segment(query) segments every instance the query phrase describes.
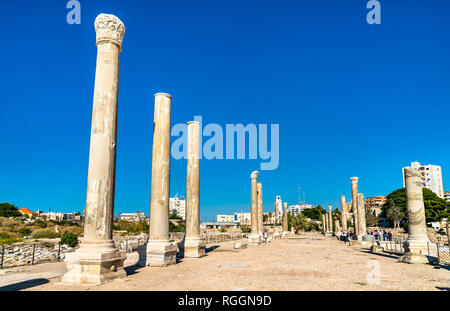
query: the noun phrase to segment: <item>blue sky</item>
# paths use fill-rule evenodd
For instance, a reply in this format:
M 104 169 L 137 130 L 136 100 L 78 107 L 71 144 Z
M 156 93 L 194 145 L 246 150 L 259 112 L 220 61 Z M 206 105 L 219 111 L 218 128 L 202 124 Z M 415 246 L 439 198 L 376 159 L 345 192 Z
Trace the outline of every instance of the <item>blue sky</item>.
M 277 170 L 260 172 L 259 179 L 263 184 L 264 211 L 272 211 L 276 194 L 291 204 L 298 200 L 298 185 L 309 203 L 337 207 L 342 194 L 350 198 L 350 176 L 360 176 L 360 190 L 365 196 L 384 195 L 402 186 L 401 168 L 415 161 L 442 166 L 445 190 L 450 190 L 449 139 L 450 91 L 450 2 L 446 0 L 415 1 L 381 0 L 382 17 L 380 26 L 366 23 L 366 0 L 240 1 L 231 0 L 179 1 L 107 1 L 81 0 L 81 25 L 69 25 L 66 21 L 66 0 L 24 1 L 1 1 L 0 18 L 3 22 L 0 118 L 0 202 L 8 202 L 35 210 L 83 211 L 85 204 L 90 132 L 96 56 L 94 21 L 99 12 L 115 14 L 124 22 L 126 30 L 120 62 L 120 76 L 115 213 L 138 210 L 149 211 L 154 93 L 165 92 L 172 94 L 172 124 L 184 123 L 201 114 L 204 123 L 280 124 L 280 162 Z M 250 172 L 259 168 L 260 160 L 201 160 L 201 219 L 213 219 L 216 214 L 250 210 Z M 186 160 L 171 161 L 171 194 L 185 194 Z

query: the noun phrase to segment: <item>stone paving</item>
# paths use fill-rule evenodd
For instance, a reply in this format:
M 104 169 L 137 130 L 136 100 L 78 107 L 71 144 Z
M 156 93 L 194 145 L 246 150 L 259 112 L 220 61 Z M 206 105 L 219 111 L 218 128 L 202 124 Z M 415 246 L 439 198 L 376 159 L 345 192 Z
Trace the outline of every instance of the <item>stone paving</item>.
M 0 273 L 0 290 L 110 290 L 173 290 L 177 291 L 194 290 L 333 290 L 354 290 L 358 291 L 373 290 L 423 290 L 430 291 L 450 289 L 450 266 L 415 265 L 397 262 L 397 256 L 386 253 L 378 254 L 369 253 L 369 248 L 349 246 L 333 238 L 314 233 L 306 233 L 291 239 L 275 239 L 268 244 L 242 249 L 233 249 L 234 241 L 207 245 L 207 257 L 182 259 L 175 265 L 164 267 L 149 267 L 141 268 L 134 266 L 138 259 L 136 252 L 128 254 L 125 265 L 128 275 L 126 279 L 117 279 L 105 284 L 91 287 L 57 285 L 66 269 L 64 263 L 48 263 L 22 268 L 15 273 L 5 270 Z M 380 270 L 380 281 L 378 285 L 369 283 L 375 261 Z

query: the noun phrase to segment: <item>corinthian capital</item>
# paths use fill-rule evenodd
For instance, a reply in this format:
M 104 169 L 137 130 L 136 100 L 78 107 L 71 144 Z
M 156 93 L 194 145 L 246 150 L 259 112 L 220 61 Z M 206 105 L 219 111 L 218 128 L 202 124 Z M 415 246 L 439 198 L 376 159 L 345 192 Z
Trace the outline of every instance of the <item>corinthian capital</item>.
M 96 32 L 96 41 L 97 45 L 102 42 L 111 42 L 117 44 L 121 48 L 122 43 L 125 31 L 125 27 L 121 20 L 113 15 L 107 14 L 99 14 L 95 20 L 94 24 Z

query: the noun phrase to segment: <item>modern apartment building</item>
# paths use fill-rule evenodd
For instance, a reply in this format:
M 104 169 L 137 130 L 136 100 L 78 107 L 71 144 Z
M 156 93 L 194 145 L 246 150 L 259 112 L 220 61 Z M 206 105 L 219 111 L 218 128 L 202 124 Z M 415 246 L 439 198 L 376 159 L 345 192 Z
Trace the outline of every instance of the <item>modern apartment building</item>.
M 442 171 L 440 166 L 434 165 L 422 165 L 418 162 L 412 162 L 410 166 L 419 170 L 422 176 L 422 186 L 434 192 L 440 198 L 444 199 L 443 181 L 442 176 Z M 403 170 L 403 186 L 405 186 L 405 180 L 404 167 Z
M 235 215 L 217 215 L 217 222 L 225 222 L 229 223 L 234 222 L 235 217 L 233 216 Z
M 386 196 L 373 196 L 375 197 L 370 197 L 366 198 L 365 203 L 365 208 L 366 212 L 370 212 L 373 215 L 378 217 L 381 213 L 382 212 L 381 209 L 382 205 L 386 202 Z
M 290 213 L 294 215 L 295 216 L 297 215 L 306 209 L 309 209 L 314 208 L 314 205 L 303 203 L 301 204 L 297 204 L 288 206 L 287 211 L 288 209 L 288 213 Z
M 169 198 L 169 215 L 175 215 L 180 217 L 184 220 L 185 220 L 186 214 L 185 208 L 186 206 L 186 201 L 182 199 L 179 198 L 178 194 L 176 194 L 175 197 L 171 198 Z

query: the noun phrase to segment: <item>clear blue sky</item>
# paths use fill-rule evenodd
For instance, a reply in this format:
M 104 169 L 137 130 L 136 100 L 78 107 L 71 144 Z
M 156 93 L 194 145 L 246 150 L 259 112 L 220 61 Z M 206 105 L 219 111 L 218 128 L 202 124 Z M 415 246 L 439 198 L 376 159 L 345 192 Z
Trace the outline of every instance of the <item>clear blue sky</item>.
M 299 184 L 309 203 L 337 207 L 341 194 L 350 198 L 350 176 L 360 176 L 360 190 L 365 196 L 384 195 L 402 186 L 401 168 L 415 161 L 443 166 L 444 189 L 450 190 L 449 140 L 450 88 L 450 2 L 446 0 L 415 1 L 381 0 L 382 14 L 381 25 L 368 25 L 366 21 L 366 0 L 340 1 L 333 0 L 271 1 L 226 0 L 184 1 L 107 1 L 81 0 L 81 25 L 66 24 L 66 0 L 26 1 L 1 1 L 0 19 L 3 23 L 0 86 L 1 95 L 0 132 L 0 202 L 8 202 L 35 210 L 83 211 L 85 203 L 96 54 L 94 21 L 99 12 L 116 14 L 125 24 L 126 32 L 121 55 L 115 213 L 139 210 L 149 212 L 154 92 L 169 92 L 172 96 L 172 123 L 183 123 L 201 114 L 204 123 L 276 123 L 280 124 L 280 162 L 277 170 L 260 172 L 259 180 L 263 183 L 264 211 L 272 211 L 276 194 L 292 204 L 297 201 Z M 217 213 L 229 213 L 250 209 L 250 173 L 259 167 L 260 160 L 201 160 L 201 219 L 213 219 Z M 185 194 L 186 160 L 171 161 L 171 194 Z

